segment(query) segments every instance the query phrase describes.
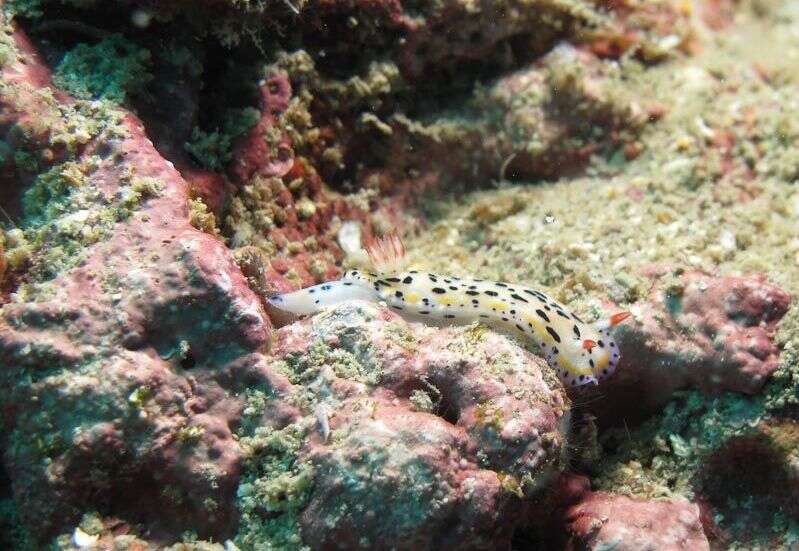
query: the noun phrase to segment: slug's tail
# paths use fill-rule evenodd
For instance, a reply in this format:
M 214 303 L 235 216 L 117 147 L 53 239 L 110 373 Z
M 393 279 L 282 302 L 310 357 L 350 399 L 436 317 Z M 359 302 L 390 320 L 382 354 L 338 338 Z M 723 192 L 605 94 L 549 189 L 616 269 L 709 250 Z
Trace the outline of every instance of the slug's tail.
M 270 311 L 270 317 L 276 317 L 282 319 L 295 319 L 314 314 L 321 310 L 347 301 L 358 300 L 377 301 L 376 291 L 368 282 L 339 280 L 314 286 L 289 293 L 272 295 L 267 298 L 267 304 Z

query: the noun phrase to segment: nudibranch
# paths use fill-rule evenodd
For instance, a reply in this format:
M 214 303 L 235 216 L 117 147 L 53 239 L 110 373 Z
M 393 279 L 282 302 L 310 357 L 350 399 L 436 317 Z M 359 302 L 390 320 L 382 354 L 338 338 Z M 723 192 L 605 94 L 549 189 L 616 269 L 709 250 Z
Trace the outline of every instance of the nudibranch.
M 347 301 L 356 300 L 383 302 L 406 319 L 434 325 L 482 323 L 501 330 L 533 339 L 565 385 L 573 387 L 597 383 L 613 373 L 620 359 L 620 350 L 610 334 L 611 329 L 629 316 L 629 312 L 620 312 L 603 321 L 593 324 L 586 323 L 575 314 L 543 292 L 519 285 L 416 271 L 396 271 L 404 255 L 404 247 L 396 235 L 392 234 L 385 238 L 373 242 L 366 248 L 375 271 L 349 270 L 339 280 L 321 284 L 293 292 L 272 296 L 267 300 L 272 307 L 294 316 L 306 316 Z

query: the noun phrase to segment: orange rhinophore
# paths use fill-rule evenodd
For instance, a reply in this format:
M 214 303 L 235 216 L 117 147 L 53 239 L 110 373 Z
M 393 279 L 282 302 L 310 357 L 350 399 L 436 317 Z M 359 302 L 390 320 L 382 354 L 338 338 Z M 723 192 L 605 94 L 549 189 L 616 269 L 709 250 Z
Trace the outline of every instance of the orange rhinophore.
M 584 349 L 590 352 L 593 348 L 597 346 L 597 342 L 593 340 L 589 339 L 585 339 L 582 344 L 583 349 Z
M 615 326 L 619 324 L 630 316 L 631 316 L 631 312 L 627 311 L 623 311 L 615 314 L 610 317 L 609 322 L 610 326 Z

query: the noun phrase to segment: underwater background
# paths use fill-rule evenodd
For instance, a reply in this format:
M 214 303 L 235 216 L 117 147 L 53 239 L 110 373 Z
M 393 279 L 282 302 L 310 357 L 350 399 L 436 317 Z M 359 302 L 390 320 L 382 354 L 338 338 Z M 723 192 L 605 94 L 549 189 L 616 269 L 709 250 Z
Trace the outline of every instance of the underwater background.
M 228 551 L 329 549 L 466 550 L 799 550 L 799 25 L 799 1 L 789 0 L 0 0 L 0 549 Z M 533 343 L 481 324 L 415 324 L 380 302 L 347 301 L 302 320 L 285 320 L 268 307 L 271 296 L 339 279 L 347 268 L 370 269 L 363 244 L 394 232 L 403 237 L 409 269 L 523 285 L 545 292 L 589 324 L 622 310 L 633 314 L 613 331 L 622 359 L 614 374 L 596 386 L 565 387 Z

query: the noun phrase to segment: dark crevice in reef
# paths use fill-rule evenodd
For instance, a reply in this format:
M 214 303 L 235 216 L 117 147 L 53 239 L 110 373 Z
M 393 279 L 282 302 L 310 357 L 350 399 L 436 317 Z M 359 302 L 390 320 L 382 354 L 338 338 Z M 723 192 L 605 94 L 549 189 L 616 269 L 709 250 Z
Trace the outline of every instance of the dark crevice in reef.
M 20 531 L 19 520 L 16 505 L 13 500 L 11 480 L 4 466 L 0 462 L 0 549 L 18 549 L 20 545 Z
M 531 22 L 537 32 L 523 30 L 492 42 L 483 35 L 485 28 L 467 16 L 462 25 L 427 22 L 430 27 L 423 36 L 410 37 L 406 20 L 383 7 L 352 10 L 352 6 L 320 6 L 313 2 L 304 7 L 302 17 L 287 19 L 285 14 L 237 13 L 223 5 L 199 5 L 195 14 L 172 12 L 170 7 L 163 7 L 166 18 L 153 17 L 145 27 L 133 25 L 130 5 L 102 2 L 84 10 L 54 2 L 45 2 L 43 16 L 21 22 L 52 69 L 58 66 L 65 53 L 81 43 L 92 45 L 116 33 L 137 46 L 150 50 L 149 81 L 125 102 L 143 119 L 157 150 L 180 167 L 203 161 L 211 170 L 224 171 L 225 161 L 212 165 L 184 148 L 198 130 L 208 138 L 223 130 L 233 110 L 259 107 L 258 83 L 263 65 L 274 60 L 277 51 L 307 50 L 321 78 L 342 81 L 367 72 L 370 62 L 381 60 L 397 62 L 407 86 L 391 92 L 376 109 L 360 106 L 350 108 L 332 107 L 319 92 L 310 106 L 314 124 L 319 127 L 341 125 L 334 140 L 343 146 L 343 166 L 317 167 L 329 185 L 344 192 L 360 188 L 360 180 L 372 169 L 380 169 L 396 157 L 395 144 L 377 130 L 370 131 L 358 122 L 365 111 L 384 121 L 399 112 L 413 120 L 425 120 L 468 105 L 476 85 L 486 85 L 504 73 L 522 67 L 550 51 L 555 44 L 571 32 L 568 21 L 559 32 Z M 239 44 L 229 48 L 221 43 L 219 29 L 227 25 Z M 510 167 L 507 176 L 526 175 L 525 171 Z M 405 176 L 414 178 L 414 166 L 408 165 Z M 410 58 L 429 66 L 407 66 Z M 182 63 L 175 61 L 175 49 L 181 49 Z M 218 23 L 212 29 L 205 20 Z M 416 8 L 407 6 L 405 16 Z
M 786 462 L 784 453 L 773 440 L 763 433 L 756 433 L 731 439 L 710 457 L 698 483 L 701 494 L 715 511 L 722 513 L 724 531 L 739 541 L 747 541 L 750 537 L 751 526 L 767 526 L 776 511 L 790 518 L 799 519 L 799 504 L 795 501 L 799 491 L 799 479 Z

